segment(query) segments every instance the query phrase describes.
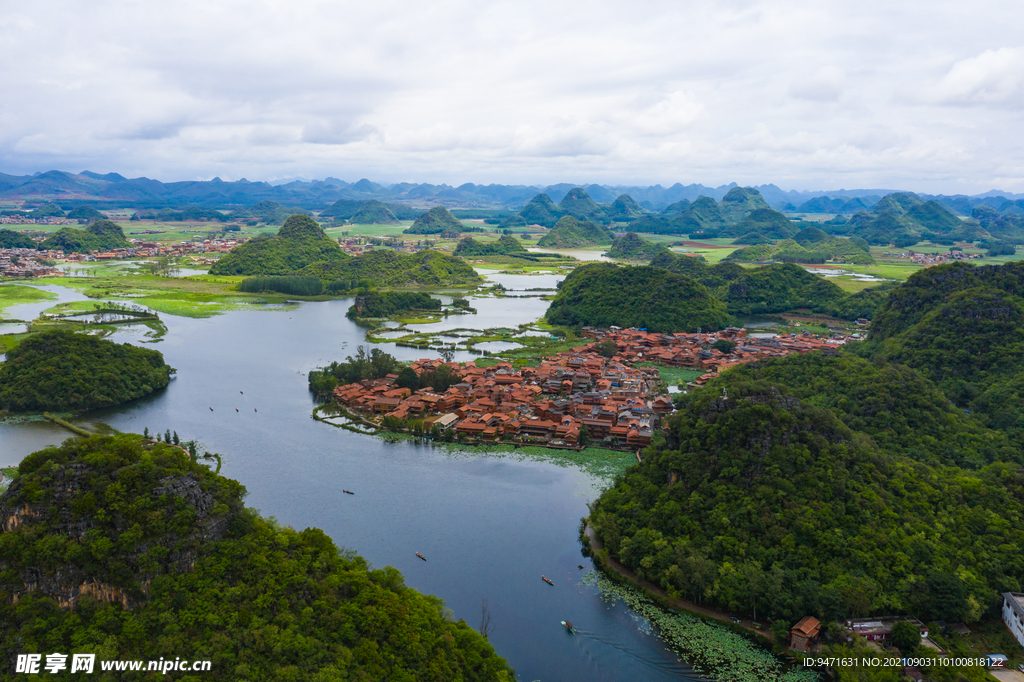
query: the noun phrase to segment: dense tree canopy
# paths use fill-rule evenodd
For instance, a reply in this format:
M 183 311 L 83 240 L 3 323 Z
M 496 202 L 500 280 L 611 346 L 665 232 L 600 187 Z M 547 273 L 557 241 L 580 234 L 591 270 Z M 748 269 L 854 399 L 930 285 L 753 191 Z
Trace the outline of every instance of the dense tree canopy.
M 611 244 L 615 235 L 605 227 L 570 216 L 565 216 L 558 220 L 554 227 L 538 241 L 538 246 L 545 248 L 575 248 L 600 245 Z
M 548 309 L 547 318 L 551 324 L 606 327 L 614 325 L 643 328 L 658 332 L 707 331 L 722 329 L 733 321 L 722 303 L 710 295 L 702 285 L 690 278 L 659 268 L 646 266 L 622 267 L 607 263 L 596 263 L 577 268 L 561 283 L 558 293 Z
M 37 247 L 44 250 L 60 250 L 66 253 L 85 253 L 120 248 L 128 248 L 132 245 L 125 239 L 122 229 L 116 224 L 108 220 L 99 220 L 92 223 L 84 230 L 70 227 L 64 227 L 51 235 Z
M 285 221 L 276 236 L 260 236 L 237 246 L 224 256 L 211 267 L 210 273 L 216 275 L 290 275 L 313 263 L 331 263 L 349 259 L 336 242 L 327 235 L 315 220 L 306 215 L 291 215 Z
M 454 254 L 463 258 L 499 255 L 518 255 L 528 253 L 520 241 L 511 235 L 504 235 L 495 242 L 487 243 L 478 242 L 471 237 L 464 237 L 457 244 Z
M 30 336 L 8 353 L 6 361 L 0 364 L 0 408 L 16 412 L 84 410 L 113 406 L 139 398 L 167 386 L 174 370 L 165 363 L 161 352 L 113 342 L 86 335 L 57 330 Z
M 724 383 L 704 389 L 670 420 L 666 446 L 648 451 L 642 463 L 625 474 L 592 507 L 591 520 L 599 538 L 621 562 L 674 593 L 730 609 L 793 621 L 809 613 L 826 619 L 887 613 L 909 613 L 925 619 L 976 620 L 985 612 L 997 608 L 999 592 L 1024 586 L 1024 557 L 1017 548 L 1024 542 L 1024 476 L 1018 464 L 993 463 L 974 471 L 926 464 L 883 452 L 867 433 L 852 430 L 830 410 L 787 396 L 768 381 L 747 383 L 723 378 Z
M 511 680 L 514 674 L 483 638 L 464 623 L 446 619 L 443 601 L 408 588 L 395 568 L 374 569 L 353 552 L 341 551 L 321 530 L 284 528 L 242 507 L 243 486 L 190 461 L 183 451 L 167 444 L 145 444 L 139 436 L 127 435 L 71 440 L 28 457 L 0 504 L 6 517 L 22 513 L 20 524 L 0 536 L 0 626 L 6 634 L 0 647 L 8 661 L 25 652 L 94 651 L 102 659 L 207 659 L 213 667 L 194 679 L 253 680 Z M 133 607 L 80 595 L 74 609 L 60 607 L 58 600 L 86 582 L 129 600 Z
M 315 275 L 328 283 L 328 291 L 350 291 L 360 286 L 362 280 L 376 287 L 415 287 L 476 285 L 483 279 L 460 258 L 433 250 L 426 250 L 413 254 L 400 253 L 390 250 L 378 250 L 373 252 L 339 261 L 315 263 L 302 270 L 301 274 Z
M 407 234 L 426 234 L 459 233 L 465 230 L 465 226 L 457 219 L 443 206 L 436 206 L 418 217 L 410 227 L 403 232 Z
M 0 247 L 5 249 L 22 248 L 35 249 L 37 245 L 32 239 L 23 233 L 4 228 L 0 230 Z
M 385 291 L 387 292 L 372 292 L 357 296 L 354 304 L 348 309 L 347 317 L 382 318 L 415 309 L 439 311 L 442 306 L 441 301 L 424 292 Z
M 663 244 L 656 244 L 645 240 L 633 232 L 629 232 L 614 240 L 611 247 L 606 253 L 607 257 L 625 260 L 648 261 L 667 249 Z

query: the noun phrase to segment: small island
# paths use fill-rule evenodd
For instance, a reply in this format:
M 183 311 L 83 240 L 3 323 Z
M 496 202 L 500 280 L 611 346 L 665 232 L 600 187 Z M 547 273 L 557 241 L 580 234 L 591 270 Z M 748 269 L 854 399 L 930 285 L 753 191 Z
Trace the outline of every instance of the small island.
M 74 411 L 104 408 L 135 400 L 167 386 L 175 370 L 166 364 L 160 352 L 61 330 L 55 330 L 32 335 L 8 353 L 6 361 L 0 364 L 0 410 L 15 412 Z

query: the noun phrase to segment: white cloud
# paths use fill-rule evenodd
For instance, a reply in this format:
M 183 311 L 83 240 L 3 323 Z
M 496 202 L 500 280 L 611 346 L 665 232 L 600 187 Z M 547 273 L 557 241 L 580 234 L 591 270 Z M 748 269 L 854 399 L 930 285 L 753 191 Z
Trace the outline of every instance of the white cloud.
M 1024 47 L 1003 47 L 995 50 L 990 49 L 976 56 L 957 61 L 934 88 L 931 94 L 934 100 L 940 103 L 962 105 L 987 105 L 1020 106 L 1024 101 Z
M 170 5 L 103 0 L 84 4 L 65 0 L 36 0 L 7 8 L 0 20 L 0 93 L 0 172 L 95 168 L 170 180 L 194 177 L 371 177 L 380 181 L 477 182 L 777 182 L 800 188 L 898 185 L 929 191 L 985 191 L 996 183 L 1023 192 L 1019 109 L 1024 91 L 1024 53 L 1015 30 L 1020 6 L 1011 0 L 979 0 L 968 14 L 953 0 L 829 3 L 806 0 L 735 0 L 717 3 L 672 0 L 500 1 L 438 0 L 430 4 L 395 0 L 367 3 L 327 1 L 184 0 Z

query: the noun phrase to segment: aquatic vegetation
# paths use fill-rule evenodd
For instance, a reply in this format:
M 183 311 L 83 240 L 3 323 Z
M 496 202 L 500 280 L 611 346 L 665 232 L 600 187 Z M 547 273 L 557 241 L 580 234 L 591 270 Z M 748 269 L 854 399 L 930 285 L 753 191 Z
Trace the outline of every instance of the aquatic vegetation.
M 4 284 L 0 286 L 0 312 L 9 307 L 22 304 L 35 303 L 43 301 L 56 299 L 57 295 L 53 293 L 33 287 L 14 284 Z
M 717 624 L 695 616 L 659 607 L 635 588 L 615 583 L 595 570 L 583 573 L 582 584 L 596 587 L 605 601 L 612 602 L 620 599 L 636 614 L 646 621 L 667 645 L 682 656 L 690 665 L 722 682 L 817 682 L 820 678 L 816 672 L 801 669 L 785 670 L 777 657 L 726 626 Z

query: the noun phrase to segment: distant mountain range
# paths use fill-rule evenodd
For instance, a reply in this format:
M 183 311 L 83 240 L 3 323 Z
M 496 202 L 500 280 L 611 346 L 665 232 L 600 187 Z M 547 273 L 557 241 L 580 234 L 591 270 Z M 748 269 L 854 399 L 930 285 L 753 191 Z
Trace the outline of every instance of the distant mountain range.
M 163 182 L 143 177 L 129 179 L 117 173 L 98 174 L 87 170 L 77 174 L 53 170 L 32 175 L 18 176 L 0 173 L 0 200 L 23 202 L 28 205 L 54 201 L 67 210 L 87 202 L 105 208 L 121 207 L 152 208 L 186 205 L 198 205 L 227 208 L 251 205 L 260 201 L 268 200 L 313 210 L 325 208 L 341 200 L 376 200 L 422 207 L 441 205 L 451 208 L 494 208 L 518 211 L 539 194 L 545 194 L 555 203 L 560 203 L 573 189 L 582 188 L 595 203 L 610 203 L 625 194 L 633 200 L 620 207 L 623 212 L 635 211 L 635 204 L 650 211 L 659 211 L 674 203 L 686 200 L 692 202 L 704 195 L 719 202 L 737 183 L 712 187 L 699 184 L 641 187 L 562 183 L 546 186 L 465 184 L 455 187 L 446 184 L 414 183 L 381 184 L 365 179 L 350 183 L 334 178 L 308 181 L 292 180 L 282 184 L 241 180 L 229 182 L 217 178 L 207 181 Z M 772 183 L 755 187 L 767 203 L 780 210 L 810 212 L 851 212 L 870 208 L 884 196 L 904 190 L 870 189 L 816 191 L 784 191 Z M 1004 203 L 1024 199 L 1024 195 L 993 190 L 983 194 L 953 196 L 918 194 L 923 199 L 933 199 L 961 214 L 969 214 L 973 206 L 984 205 L 1000 210 Z

